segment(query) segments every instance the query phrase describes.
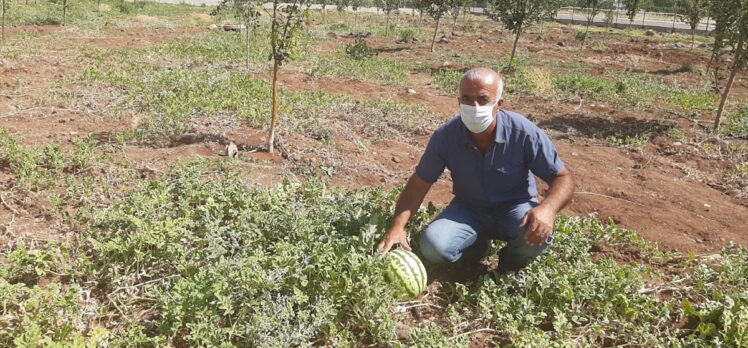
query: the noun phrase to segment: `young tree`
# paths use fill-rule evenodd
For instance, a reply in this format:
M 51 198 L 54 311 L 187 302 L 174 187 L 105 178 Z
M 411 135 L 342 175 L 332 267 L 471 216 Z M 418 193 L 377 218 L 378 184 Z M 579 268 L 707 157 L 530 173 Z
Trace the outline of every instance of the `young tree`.
M 324 19 L 327 5 L 329 0 L 319 0 L 317 1 L 321 6 L 321 14 L 323 21 Z
M 460 15 L 466 12 L 472 1 L 470 0 L 451 0 L 451 6 L 449 10 L 450 14 L 453 19 L 453 27 L 455 27 L 458 19 Z
M 681 18 L 691 27 L 692 33 L 692 48 L 694 47 L 695 39 L 695 31 L 698 26 L 700 22 L 707 14 L 709 6 L 708 0 L 684 0 L 683 5 L 683 10 L 685 11 L 685 15 Z
M 426 0 L 424 10 L 429 16 L 433 18 L 436 22 L 434 34 L 432 40 L 430 52 L 434 52 L 436 37 L 438 33 L 440 21 L 443 17 L 449 10 L 451 6 L 452 0 Z
M 389 20 L 391 12 L 399 9 L 402 1 L 400 0 L 376 0 L 376 6 L 384 12 L 386 16 L 385 32 L 385 36 L 389 35 L 388 34 L 389 26 Z
M 215 16 L 229 6 L 233 9 L 236 17 L 241 18 L 245 28 L 245 47 L 246 51 L 245 62 L 245 66 L 248 71 L 249 67 L 250 45 L 250 32 L 256 30 L 259 24 L 260 11 L 261 5 L 257 0 L 223 0 L 213 11 L 211 15 Z
M 302 11 L 302 7 L 307 4 L 309 0 L 294 0 L 290 3 L 282 3 L 283 0 L 273 0 L 272 4 L 271 31 L 270 41 L 271 45 L 271 51 L 270 58 L 273 62 L 272 89 L 272 103 L 271 124 L 268 142 L 268 152 L 273 153 L 274 149 L 275 131 L 275 127 L 277 120 L 277 103 L 278 97 L 277 88 L 277 84 L 279 69 L 285 61 L 296 58 L 298 54 L 298 45 L 299 37 L 303 34 L 304 24 L 304 20 L 308 14 L 308 10 Z
M 68 6 L 68 2 L 67 0 L 63 0 L 62 10 L 63 12 L 63 26 L 67 25 L 66 24 L 66 18 Z
M 351 2 L 351 0 L 334 0 L 335 2 L 336 8 L 338 12 L 344 12 L 350 4 Z
M 587 22 L 585 34 L 589 30 L 589 26 L 594 22 L 594 19 L 600 11 L 603 0 L 583 0 L 582 3 L 586 10 L 586 16 Z
M 361 6 L 362 6 L 363 2 L 363 0 L 349 0 L 350 5 L 354 13 L 354 29 L 357 25 L 357 21 L 358 11 Z
M 1 27 L 2 25 L 1 32 L 2 32 L 1 37 L 1 39 L 4 43 L 5 37 L 5 33 L 4 35 L 5 27 L 5 19 L 7 8 L 7 0 L 2 0 L 2 10 Z
M 636 15 L 640 10 L 642 4 L 642 0 L 623 0 L 623 4 L 625 9 L 626 9 L 626 14 L 630 21 L 630 26 L 631 26 Z
M 713 132 L 718 132 L 721 125 L 721 121 L 727 99 L 731 90 L 735 77 L 740 70 L 745 67 L 748 56 L 746 53 L 746 41 L 748 41 L 748 1 L 742 0 L 712 0 L 711 7 L 711 16 L 715 19 L 713 58 L 720 58 L 727 50 L 732 56 L 732 64 L 729 77 L 723 91 L 721 91 L 721 97 L 714 124 Z
M 510 61 L 514 61 L 515 54 L 518 41 L 523 29 L 533 23 L 538 22 L 547 17 L 554 17 L 561 4 L 556 0 L 490 0 L 486 9 L 490 18 L 502 22 L 505 28 L 511 30 L 515 35 Z

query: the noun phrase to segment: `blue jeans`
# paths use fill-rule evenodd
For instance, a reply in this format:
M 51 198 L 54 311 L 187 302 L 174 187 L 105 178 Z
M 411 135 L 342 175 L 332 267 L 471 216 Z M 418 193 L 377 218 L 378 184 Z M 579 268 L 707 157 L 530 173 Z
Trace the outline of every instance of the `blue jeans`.
M 528 200 L 510 203 L 491 208 L 475 207 L 455 199 L 429 225 L 420 237 L 420 248 L 423 255 L 427 260 L 436 263 L 454 263 L 461 259 L 468 261 L 479 261 L 487 252 L 490 240 L 500 240 L 508 242 L 499 252 L 499 272 L 511 272 L 518 271 L 543 252 L 552 242 L 552 236 L 541 245 L 529 245 L 524 242 L 525 232 L 519 225 L 526 212 L 538 205 L 537 200 Z

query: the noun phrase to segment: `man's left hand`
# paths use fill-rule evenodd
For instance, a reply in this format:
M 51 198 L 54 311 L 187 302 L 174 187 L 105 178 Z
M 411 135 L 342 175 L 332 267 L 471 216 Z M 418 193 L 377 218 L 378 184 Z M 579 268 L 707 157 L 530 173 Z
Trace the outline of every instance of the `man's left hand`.
M 525 240 L 528 245 L 542 245 L 551 235 L 553 231 L 553 226 L 555 217 L 555 213 L 552 208 L 541 204 L 527 212 L 520 222 L 520 228 L 525 229 Z

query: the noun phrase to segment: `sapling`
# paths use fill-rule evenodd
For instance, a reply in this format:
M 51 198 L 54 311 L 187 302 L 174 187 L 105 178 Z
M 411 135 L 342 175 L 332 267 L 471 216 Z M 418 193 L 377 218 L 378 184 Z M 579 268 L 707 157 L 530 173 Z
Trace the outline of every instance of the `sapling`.
M 436 39 L 438 32 L 441 18 L 448 12 L 451 6 L 452 0 L 426 0 L 425 2 L 424 11 L 431 17 L 436 21 L 434 33 L 432 39 L 431 47 L 430 51 L 434 52 L 435 45 Z
M 271 51 L 270 58 L 273 62 L 272 85 L 272 109 L 270 130 L 268 140 L 268 149 L 269 153 L 274 153 L 275 128 L 277 121 L 277 113 L 278 96 L 277 85 L 279 69 L 285 61 L 295 59 L 298 54 L 299 37 L 303 34 L 304 26 L 304 21 L 308 14 L 308 10 L 302 10 L 302 7 L 308 3 L 308 0 L 295 0 L 289 3 L 278 0 L 272 1 L 271 28 L 271 34 L 270 38 L 271 46 Z
M 561 4 L 556 0 L 490 0 L 486 9 L 490 18 L 496 21 L 502 22 L 505 28 L 510 30 L 515 34 L 515 38 L 510 58 L 510 64 L 513 64 L 518 41 L 523 30 L 527 26 L 533 23 L 542 21 L 545 18 L 554 17 Z
M 737 74 L 745 65 L 748 60 L 748 56 L 745 46 L 748 39 L 748 2 L 740 0 L 712 0 L 711 9 L 711 14 L 715 21 L 714 38 L 714 44 L 712 56 L 712 60 L 718 61 L 725 54 L 730 54 L 732 57 L 732 62 L 730 68 L 730 74 L 725 86 L 721 91 L 721 97 L 714 124 L 713 132 L 717 133 L 719 130 L 726 103 L 730 93 L 733 83 Z M 716 77 L 718 74 L 718 70 L 715 66 L 714 73 Z

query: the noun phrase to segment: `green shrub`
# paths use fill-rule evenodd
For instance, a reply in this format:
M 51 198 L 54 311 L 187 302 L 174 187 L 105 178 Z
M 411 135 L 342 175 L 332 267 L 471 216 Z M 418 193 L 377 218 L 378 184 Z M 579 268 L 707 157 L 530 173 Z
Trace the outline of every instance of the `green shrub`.
M 378 52 L 374 49 L 370 47 L 366 41 L 362 39 L 356 39 L 354 44 L 346 44 L 345 51 L 346 55 L 350 58 L 356 60 L 364 60 L 369 59 L 377 55 Z
M 748 138 L 748 105 L 744 105 L 735 112 L 727 114 L 724 122 L 720 132 L 725 135 L 738 138 Z

